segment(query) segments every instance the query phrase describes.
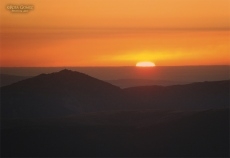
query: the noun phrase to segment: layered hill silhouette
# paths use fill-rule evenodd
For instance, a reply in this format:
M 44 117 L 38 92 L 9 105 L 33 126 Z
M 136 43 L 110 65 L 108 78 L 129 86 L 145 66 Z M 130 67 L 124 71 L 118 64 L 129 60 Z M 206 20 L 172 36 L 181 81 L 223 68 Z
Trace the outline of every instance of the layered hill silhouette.
M 10 85 L 1 87 L 1 157 L 87 157 L 115 157 L 113 156 L 122 157 L 142 157 L 146 156 L 151 157 L 229 157 L 229 80 L 223 81 L 202 82 L 183 85 L 165 86 L 149 86 L 135 87 L 123 89 L 108 83 L 78 72 L 67 70 L 63 70 L 59 72 L 48 74 L 44 74 L 17 82 Z
M 12 84 L 25 79 L 30 78 L 29 76 L 20 76 L 14 75 L 4 74 L 0 74 L 0 87 Z
M 115 80 L 106 80 L 106 82 L 108 82 L 112 84 L 120 87 L 123 88 L 135 87 L 144 86 L 158 85 L 167 86 L 181 84 L 187 84 L 188 82 L 179 81 L 163 80 L 159 80 L 143 79 L 119 79 Z
M 141 79 L 133 79 L 129 78 L 131 79 L 125 79 L 107 80 L 102 80 L 116 86 L 120 87 L 121 88 L 126 88 L 140 86 L 161 85 L 164 86 L 166 86 L 180 84 L 185 84 L 189 82 L 178 81 L 164 80 L 159 80 Z M 0 87 L 10 85 L 17 82 L 33 77 L 34 76 L 22 76 L 14 75 L 4 74 L 0 74 Z
M 1 114 L 2 118 L 19 118 L 42 117 L 55 117 L 64 116 L 86 112 L 110 111 L 119 110 L 145 109 L 184 110 L 189 110 L 217 108 L 229 107 L 229 85 L 230 81 L 221 81 L 205 82 L 182 85 L 169 86 L 165 87 L 161 86 L 153 86 L 135 87 L 123 89 L 108 83 L 78 72 L 65 69 L 59 72 L 48 74 L 42 74 L 7 86 L 1 87 Z
M 1 88 L 1 107 L 2 117 L 46 117 L 61 116 L 71 114 L 76 114 L 82 112 L 87 112 L 101 110 L 105 110 L 109 107 L 111 109 L 116 109 L 116 105 L 120 105 L 118 97 L 121 93 L 121 89 L 108 83 L 102 81 L 81 73 L 68 70 L 63 70 L 56 73 L 46 74 L 42 74 L 38 76 L 15 83 L 11 85 L 7 86 Z
M 133 106 L 138 108 L 142 107 L 152 109 L 169 109 L 174 110 L 172 109 L 183 110 L 196 110 L 216 108 L 225 108 L 229 107 L 230 103 L 229 99 L 230 83 L 229 79 L 224 81 L 199 82 L 190 84 L 183 85 L 163 86 L 147 86 L 127 88 L 123 90 L 126 96 L 129 101 L 129 104 Z

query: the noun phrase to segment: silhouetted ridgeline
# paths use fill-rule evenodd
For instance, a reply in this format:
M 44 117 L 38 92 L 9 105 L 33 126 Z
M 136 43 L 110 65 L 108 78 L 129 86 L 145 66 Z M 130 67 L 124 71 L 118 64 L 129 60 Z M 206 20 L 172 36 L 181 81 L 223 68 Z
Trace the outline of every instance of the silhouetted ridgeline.
M 7 86 L 1 87 L 1 157 L 84 157 L 89 156 L 93 157 L 98 156 L 142 157 L 146 156 L 153 157 L 229 157 L 229 88 L 230 80 L 224 81 L 203 82 L 184 85 L 166 86 L 153 86 L 135 87 L 123 89 L 105 82 L 81 73 L 68 70 L 63 70 L 56 73 L 44 74 L 17 82 Z
M 76 114 L 82 112 L 96 111 L 101 110 L 105 110 L 109 108 L 115 108 L 120 104 L 119 100 L 121 92 L 120 88 L 110 84 L 81 73 L 68 70 L 64 70 L 57 73 L 46 74 L 42 74 L 38 76 L 15 83 L 11 85 L 7 86 L 1 88 L 1 107 L 2 117 L 47 117 L 60 116 L 72 114 Z
M 134 107 L 141 108 L 141 107 L 159 109 L 169 109 L 173 110 L 174 109 L 189 110 L 204 109 L 229 107 L 230 100 L 229 99 L 230 83 L 230 79 L 225 81 L 219 81 L 205 82 L 195 83 L 183 85 L 177 85 L 164 87 L 162 86 L 151 86 L 135 87 L 124 89 L 125 93 L 130 105 Z
M 197 82 L 210 81 L 214 81 L 229 80 L 230 66 L 228 65 L 216 65 L 211 66 L 157 66 L 153 68 L 139 68 L 134 66 L 122 67 L 61 67 L 10 67 L 0 67 L 0 72 L 3 74 L 11 74 L 10 80 L 7 80 L 6 81 L 4 76 L 0 78 L 2 85 L 12 84 L 8 81 L 19 81 L 25 76 L 36 76 L 42 73 L 48 73 L 57 72 L 67 68 L 67 69 L 84 73 L 89 75 L 95 78 L 105 81 L 122 88 L 132 87 L 136 86 L 157 85 L 162 85 L 166 86 L 171 85 L 191 83 Z M 16 78 L 12 78 L 14 74 Z
M 160 85 L 165 86 L 181 84 L 186 84 L 190 82 L 186 81 L 188 82 L 182 81 L 160 80 L 144 79 L 118 79 L 116 80 L 106 80 L 106 82 L 108 82 L 112 84 L 120 87 L 121 88 L 125 88 L 141 86 Z
M 24 76 L 20 76 L 12 75 L 4 74 L 0 74 L 0 87 L 12 84 L 19 81 L 29 78 L 30 77 Z
M 83 112 L 90 112 L 114 110 L 146 109 L 158 109 L 183 110 L 198 109 L 221 108 L 229 106 L 229 81 L 218 81 L 197 83 L 164 87 L 160 86 L 154 86 L 136 87 L 124 89 L 123 90 L 117 87 L 105 82 L 81 73 L 68 70 L 63 70 L 58 73 L 44 74 L 15 83 L 1 88 L 1 114 L 2 118 L 15 118 L 19 117 L 23 118 L 32 117 L 48 117 L 65 116 L 71 114 L 75 114 Z

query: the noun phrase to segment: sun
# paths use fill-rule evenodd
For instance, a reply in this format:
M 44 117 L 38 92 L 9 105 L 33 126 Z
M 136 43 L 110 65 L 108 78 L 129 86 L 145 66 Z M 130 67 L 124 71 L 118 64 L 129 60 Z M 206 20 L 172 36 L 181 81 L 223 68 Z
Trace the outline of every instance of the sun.
M 147 61 L 140 61 L 142 62 L 138 62 L 136 65 L 136 67 L 155 67 L 156 66 L 153 62 Z

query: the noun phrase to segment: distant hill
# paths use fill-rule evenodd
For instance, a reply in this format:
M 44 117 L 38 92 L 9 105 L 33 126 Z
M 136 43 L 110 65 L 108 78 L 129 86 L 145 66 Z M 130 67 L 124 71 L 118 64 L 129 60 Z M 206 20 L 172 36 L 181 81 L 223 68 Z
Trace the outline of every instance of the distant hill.
M 38 76 L 15 83 L 11 85 L 2 87 L 1 90 L 1 107 L 2 117 L 46 117 L 59 116 L 71 114 L 75 114 L 81 112 L 85 112 L 103 110 L 108 109 L 116 109 L 116 106 L 119 106 L 119 99 L 117 98 L 121 93 L 121 89 L 108 83 L 102 81 L 81 73 L 68 70 L 63 70 L 56 73 L 46 74 L 42 74 Z
M 123 90 L 128 100 L 128 104 L 132 105 L 133 108 L 139 108 L 162 109 L 173 109 L 190 110 L 201 109 L 218 108 L 229 107 L 230 103 L 229 97 L 230 85 L 230 80 L 226 80 L 224 81 L 200 82 L 189 84 L 183 85 L 165 86 L 167 87 L 161 86 L 147 86 L 127 88 Z
M 0 74 L 0 87 L 12 84 L 19 81 L 29 78 L 31 77 L 25 76 L 20 76 L 12 75 L 4 74 Z
M 82 113 L 87 112 L 110 111 L 119 110 L 130 110 L 137 109 L 144 110 L 148 109 L 181 110 L 188 110 L 205 109 L 229 107 L 229 80 L 225 81 L 202 82 L 184 85 L 166 86 L 147 86 L 122 89 L 109 83 L 102 81 L 79 72 L 67 70 L 63 70 L 59 72 L 48 74 L 42 74 L 38 76 L 23 80 L 7 86 L 1 87 L 1 114 L 2 118 L 20 118 L 43 117 L 56 117 Z
M 166 86 L 171 85 L 182 84 L 186 84 L 187 82 L 174 81 L 164 80 L 160 80 L 142 79 L 118 79 L 114 80 L 104 80 L 104 81 L 112 84 L 121 88 L 135 87 L 138 86 L 156 85 L 161 85 Z M 4 74 L 0 74 L 0 87 L 9 85 L 25 79 L 31 78 L 34 76 L 22 76 L 12 75 Z
M 185 84 L 189 82 L 176 81 L 164 80 L 159 80 L 143 79 L 118 79 L 116 80 L 106 80 L 106 82 L 108 82 L 112 84 L 120 87 L 121 88 L 125 88 L 141 86 L 160 85 L 165 86 L 181 84 Z

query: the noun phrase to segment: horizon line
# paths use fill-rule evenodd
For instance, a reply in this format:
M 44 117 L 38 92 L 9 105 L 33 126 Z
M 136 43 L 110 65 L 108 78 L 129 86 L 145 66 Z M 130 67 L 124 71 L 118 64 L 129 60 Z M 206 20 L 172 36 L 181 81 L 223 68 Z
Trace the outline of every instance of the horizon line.
M 0 68 L 70 68 L 74 67 L 77 68 L 75 67 L 82 68 L 98 68 L 109 67 L 113 68 L 120 67 L 136 67 L 135 65 L 133 66 L 0 66 Z M 151 68 L 162 67 L 192 67 L 207 66 L 230 66 L 230 63 L 229 65 L 223 64 L 225 65 L 166 65 L 158 66 L 156 65 L 155 67 L 151 67 Z M 144 67 L 147 68 L 149 67 Z

